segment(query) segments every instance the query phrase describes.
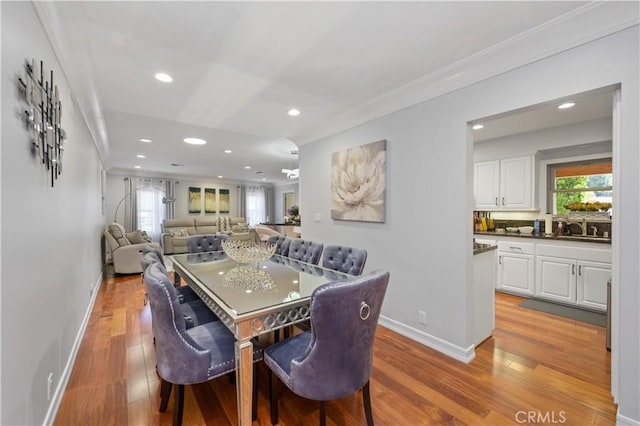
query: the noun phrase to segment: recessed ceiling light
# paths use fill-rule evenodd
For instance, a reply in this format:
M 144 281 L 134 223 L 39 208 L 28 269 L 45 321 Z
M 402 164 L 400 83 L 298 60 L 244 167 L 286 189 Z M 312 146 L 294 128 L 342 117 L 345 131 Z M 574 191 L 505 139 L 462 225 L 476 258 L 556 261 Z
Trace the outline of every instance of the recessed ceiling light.
M 558 106 L 558 109 L 567 109 L 572 107 L 576 105 L 575 104 L 574 102 L 567 102 Z
M 245 166 L 244 168 L 248 170 L 251 169 L 251 166 Z
M 146 156 L 141 154 L 136 155 L 137 158 L 142 158 L 140 159 L 146 158 Z
M 145 138 L 140 138 L 139 140 L 142 142 L 147 143 L 151 143 L 152 141 L 151 139 Z
M 159 72 L 161 73 L 156 73 L 155 76 L 156 79 L 162 82 L 168 83 L 173 81 L 173 78 L 169 75 L 165 73 Z
M 480 124 L 477 124 L 472 126 L 472 129 L 477 130 L 484 128 L 484 125 Z
M 228 149 L 224 150 L 224 153 L 229 154 L 233 153 L 232 152 L 232 150 Z
M 186 143 L 194 145 L 203 145 L 207 143 L 205 140 L 197 138 L 185 138 L 184 141 Z
M 139 165 L 135 165 L 134 167 L 135 169 L 139 169 L 142 167 Z
M 299 110 L 295 108 L 292 108 L 288 110 L 288 115 L 292 116 L 296 116 L 300 115 L 300 111 Z
M 220 179 L 221 179 L 225 176 L 220 175 L 216 176 Z

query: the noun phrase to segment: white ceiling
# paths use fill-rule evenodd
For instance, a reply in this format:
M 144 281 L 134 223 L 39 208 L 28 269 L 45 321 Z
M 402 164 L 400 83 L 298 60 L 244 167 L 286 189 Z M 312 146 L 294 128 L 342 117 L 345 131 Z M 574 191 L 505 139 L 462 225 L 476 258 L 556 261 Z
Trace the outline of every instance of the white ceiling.
M 281 183 L 287 179 L 279 170 L 293 167 L 296 157 L 291 154 L 296 136 L 339 121 L 357 108 L 467 60 L 544 29 L 561 18 L 595 6 L 581 2 L 319 2 L 90 2 L 43 2 L 36 5 L 70 80 L 75 80 L 75 97 L 84 113 L 97 139 L 104 139 L 103 157 L 110 170 L 129 170 L 140 164 L 142 173 L 216 178 L 220 174 L 224 179 Z M 207 139 L 207 146 L 191 146 L 181 142 L 186 136 Z M 173 76 L 173 83 L 163 84 L 152 77 L 161 70 Z M 301 109 L 298 118 L 286 115 L 290 107 Z M 138 138 L 151 138 L 151 144 L 140 143 Z M 234 154 L 224 154 L 223 149 L 232 149 Z M 146 155 L 145 159 L 136 158 L 137 153 Z M 184 165 L 172 168 L 171 162 Z

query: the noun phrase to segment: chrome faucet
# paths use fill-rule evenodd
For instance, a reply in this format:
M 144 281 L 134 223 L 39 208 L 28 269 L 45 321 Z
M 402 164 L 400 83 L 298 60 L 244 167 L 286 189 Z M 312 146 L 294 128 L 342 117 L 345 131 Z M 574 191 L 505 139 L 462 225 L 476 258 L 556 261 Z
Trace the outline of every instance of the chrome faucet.
M 568 229 L 570 227 L 568 226 L 574 224 L 580 227 L 582 236 L 587 236 L 587 230 L 588 230 L 586 217 L 582 217 L 582 222 L 569 222 L 566 224 L 567 226 Z
M 576 223 L 581 229 L 581 235 L 583 236 L 587 236 L 587 222 L 586 217 L 583 217 L 581 223 Z

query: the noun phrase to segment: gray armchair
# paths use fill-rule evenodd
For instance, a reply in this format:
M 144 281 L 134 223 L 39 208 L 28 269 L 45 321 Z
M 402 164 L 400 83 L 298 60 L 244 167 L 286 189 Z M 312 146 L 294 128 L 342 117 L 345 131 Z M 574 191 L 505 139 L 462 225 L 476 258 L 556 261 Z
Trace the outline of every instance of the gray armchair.
M 301 239 L 292 239 L 289 248 L 288 256 L 292 259 L 316 265 L 318 264 L 323 250 L 323 244 Z
M 361 275 L 364 269 L 367 257 L 367 251 L 363 249 L 354 248 L 343 246 L 331 245 L 327 245 L 324 249 L 322 257 L 322 266 L 325 268 L 353 275 Z
M 254 229 L 257 235 L 260 242 L 267 242 L 270 236 L 280 236 L 281 234 L 277 231 L 267 226 L 263 225 L 255 225 Z
M 173 287 L 160 264 L 153 264 L 145 271 L 145 283 L 150 301 L 153 331 L 156 343 L 157 372 L 162 379 L 160 412 L 165 412 L 173 385 L 175 385 L 173 424 L 181 426 L 184 400 L 184 385 L 203 383 L 235 370 L 235 338 L 222 322 L 218 321 L 205 324 L 187 330 L 182 313 L 182 306 L 174 295 L 166 290 Z M 261 361 L 263 355 L 260 346 L 254 343 L 253 362 Z M 254 418 L 256 417 L 257 395 L 257 384 L 255 382 L 253 400 Z M 257 374 L 254 374 L 254 381 L 257 381 Z
M 343 398 L 362 388 L 365 413 L 368 425 L 373 425 L 373 420 L 369 390 L 369 384 L 373 360 L 373 344 L 378 320 L 389 279 L 389 272 L 376 271 L 352 281 L 335 281 L 318 287 L 312 294 L 310 308 L 312 330 L 296 335 L 271 346 L 265 350 L 265 362 L 271 371 L 269 378 L 270 383 L 271 423 L 278 424 L 278 408 L 272 372 L 276 374 L 285 385 L 296 394 L 304 398 L 320 401 L 320 424 L 324 424 L 326 401 Z
M 122 274 L 130 274 L 143 272 L 141 268 L 142 250 L 146 245 L 150 245 L 161 251 L 159 243 L 149 243 L 147 242 L 132 244 L 127 237 L 124 228 L 119 224 L 114 222 L 106 227 L 104 233 L 107 249 L 113 263 L 115 272 Z

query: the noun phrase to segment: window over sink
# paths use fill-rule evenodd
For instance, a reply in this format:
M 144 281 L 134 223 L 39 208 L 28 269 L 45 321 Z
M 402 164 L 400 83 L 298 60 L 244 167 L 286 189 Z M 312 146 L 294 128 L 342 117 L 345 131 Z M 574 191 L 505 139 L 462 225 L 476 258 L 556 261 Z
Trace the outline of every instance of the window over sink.
M 567 214 L 571 210 L 609 210 L 611 205 L 613 189 L 612 182 L 612 158 L 603 158 L 594 160 L 563 163 L 549 165 L 547 170 L 548 176 L 547 206 L 552 206 L 552 214 L 557 215 Z

